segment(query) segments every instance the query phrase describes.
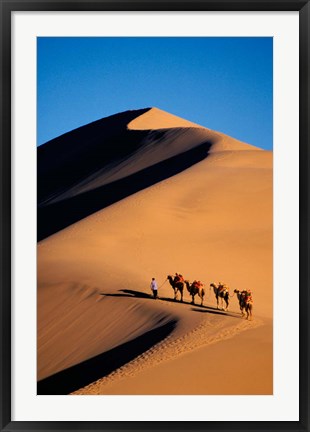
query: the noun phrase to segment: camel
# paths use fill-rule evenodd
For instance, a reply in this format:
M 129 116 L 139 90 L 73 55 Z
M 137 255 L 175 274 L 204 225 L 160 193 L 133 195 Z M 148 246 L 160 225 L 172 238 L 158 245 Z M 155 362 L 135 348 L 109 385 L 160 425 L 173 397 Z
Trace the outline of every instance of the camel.
M 222 310 L 228 311 L 229 301 L 229 290 L 227 286 L 223 284 L 219 283 L 218 287 L 216 284 L 212 283 L 210 285 L 213 289 L 216 297 L 217 303 L 217 309 L 219 309 L 219 299 L 221 299 Z M 223 302 L 224 300 L 226 304 L 226 308 L 223 307 Z
M 246 302 L 246 306 L 245 308 L 247 315 L 246 319 L 249 319 L 250 316 L 250 320 L 252 320 L 253 310 L 253 301 L 251 300 L 247 301 Z
M 239 300 L 239 305 L 242 316 L 243 317 L 245 313 L 244 311 L 246 306 L 245 303 L 245 298 L 240 290 L 235 289 L 234 292 L 235 293 L 237 294 L 238 302 Z
M 239 290 L 235 289 L 233 292 L 237 294 L 237 297 L 239 301 L 239 305 L 242 316 L 242 317 L 245 315 L 244 310 L 247 314 L 246 319 L 252 319 L 253 307 L 253 300 L 251 295 L 249 293 L 247 296 L 247 291 L 245 290 L 241 292 Z
M 174 277 L 170 275 L 168 275 L 167 278 L 168 279 L 170 284 L 174 290 L 174 300 L 177 300 L 178 291 L 179 291 L 181 296 L 181 300 L 179 301 L 183 302 L 183 294 L 184 282 L 179 279 L 178 277 Z
M 186 280 L 185 282 L 188 291 L 192 297 L 192 304 L 195 304 L 194 298 L 197 293 L 200 298 L 201 298 L 201 307 L 203 304 L 203 300 L 205 293 L 205 291 L 202 284 L 198 284 L 195 280 L 191 285 L 190 282 Z

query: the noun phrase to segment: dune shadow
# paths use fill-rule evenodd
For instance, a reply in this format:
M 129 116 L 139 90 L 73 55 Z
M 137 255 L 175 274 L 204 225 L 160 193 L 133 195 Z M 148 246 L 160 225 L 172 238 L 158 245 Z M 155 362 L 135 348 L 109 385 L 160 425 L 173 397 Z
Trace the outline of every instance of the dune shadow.
M 175 175 L 181 172 L 206 158 L 210 145 L 209 143 L 203 143 L 188 151 L 155 164 L 136 173 L 89 191 L 47 206 L 39 206 L 37 210 L 38 223 L 37 226 L 37 239 L 39 241 L 100 210 L 137 192 Z
M 206 141 L 197 145 L 189 150 L 140 170 L 123 178 L 111 182 L 57 202 L 51 202 L 52 199 L 60 195 L 102 169 L 127 158 L 138 149 L 146 135 L 150 131 L 128 130 L 127 123 L 138 115 L 149 110 L 145 109 L 134 113 L 130 112 L 100 120 L 63 135 L 39 147 L 37 151 L 37 194 L 38 198 L 37 217 L 37 241 L 41 240 L 98 211 L 135 193 L 181 172 L 204 159 L 208 156 L 211 143 Z M 156 139 L 160 140 L 166 131 L 156 131 Z M 60 147 L 63 152 L 58 152 Z
M 106 376 L 112 372 L 135 358 L 168 336 L 175 328 L 177 321 L 173 320 L 159 327 L 149 331 L 134 339 L 108 351 L 68 368 L 42 380 L 38 381 L 37 386 L 37 395 L 66 395 L 75 391 L 97 380 Z

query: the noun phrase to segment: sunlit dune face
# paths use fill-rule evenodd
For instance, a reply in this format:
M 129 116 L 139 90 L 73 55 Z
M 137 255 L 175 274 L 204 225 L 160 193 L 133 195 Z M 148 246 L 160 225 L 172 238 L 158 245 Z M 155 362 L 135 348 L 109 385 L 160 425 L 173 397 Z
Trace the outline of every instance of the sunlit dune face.
M 170 114 L 157 108 L 152 108 L 142 115 L 131 121 L 128 125 L 128 129 L 139 130 L 153 129 L 153 130 L 165 128 L 186 127 L 194 127 L 199 128 L 203 127 L 194 123 L 181 118 L 172 114 Z

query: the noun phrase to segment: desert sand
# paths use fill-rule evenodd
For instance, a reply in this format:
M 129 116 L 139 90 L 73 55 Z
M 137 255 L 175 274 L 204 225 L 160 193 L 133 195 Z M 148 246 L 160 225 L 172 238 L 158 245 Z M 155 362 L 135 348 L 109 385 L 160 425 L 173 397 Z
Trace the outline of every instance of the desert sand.
M 139 394 L 194 395 L 273 394 L 272 321 L 273 312 L 272 187 L 272 153 L 187 121 L 155 108 L 121 113 L 72 131 L 38 148 L 38 277 L 37 306 L 38 316 L 37 357 L 38 394 Z M 184 302 L 176 301 L 166 276 L 180 272 L 188 280 L 200 279 L 204 284 L 205 294 L 203 307 L 196 295 L 193 306 L 189 293 L 184 288 Z M 254 315 L 251 321 L 242 317 L 234 290 L 252 289 L 254 303 Z M 218 309 L 210 283 L 226 282 L 230 291 L 229 311 Z M 152 276 L 159 284 L 159 299 L 153 299 L 150 284 Z

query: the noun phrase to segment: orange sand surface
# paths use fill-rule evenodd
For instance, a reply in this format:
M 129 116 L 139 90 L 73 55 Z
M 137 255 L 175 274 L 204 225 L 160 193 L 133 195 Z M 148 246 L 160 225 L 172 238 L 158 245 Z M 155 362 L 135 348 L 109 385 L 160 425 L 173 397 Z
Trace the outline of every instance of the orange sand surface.
M 43 238 L 38 242 L 38 393 L 43 394 L 235 394 L 272 394 L 272 313 L 273 309 L 272 262 L 272 152 L 263 150 L 173 116 L 158 109 L 150 109 L 128 122 L 127 131 L 139 131 L 140 146 L 133 151 L 126 149 L 126 155 L 92 171 L 90 161 L 90 170 L 64 187 L 50 189 L 40 204 L 48 214 L 51 205 L 61 203 L 64 217 L 70 211 L 71 199 L 82 199 L 88 215 Z M 179 271 L 188 280 L 200 279 L 205 285 L 204 305 L 200 307 L 200 299 L 195 296 L 195 305 L 190 304 L 191 298 L 185 287 L 183 303 L 173 300 L 173 290 L 166 277 Z M 96 211 L 91 210 L 91 198 L 103 187 L 113 187 L 119 180 L 123 189 L 128 189 L 126 196 Z M 254 301 L 254 318 L 250 321 L 241 317 L 237 299 L 232 290 L 236 289 L 252 289 Z M 218 310 L 210 282 L 224 281 L 229 287 L 231 296 L 228 311 Z M 140 189 L 135 175 L 143 169 L 143 176 L 153 179 L 154 167 L 163 161 L 165 165 L 158 165 L 159 173 L 163 167 L 166 176 Z M 177 173 L 173 165 L 192 157 L 197 148 L 203 150 L 207 142 L 207 154 Z M 157 278 L 160 299 L 154 301 L 150 288 L 151 277 Z M 73 170 L 75 160 L 71 149 L 66 152 Z

